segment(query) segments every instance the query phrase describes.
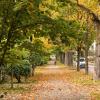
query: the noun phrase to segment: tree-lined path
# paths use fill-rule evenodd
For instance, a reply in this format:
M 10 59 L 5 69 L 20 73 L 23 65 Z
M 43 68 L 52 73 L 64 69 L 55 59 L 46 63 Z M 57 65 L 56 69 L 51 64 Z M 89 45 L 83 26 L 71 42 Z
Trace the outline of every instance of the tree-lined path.
M 76 87 L 76 86 L 70 83 L 66 80 L 66 75 L 65 77 L 66 72 L 66 68 L 59 68 L 59 66 L 50 65 L 50 67 L 49 65 L 47 69 L 46 67 L 43 71 L 45 71 L 44 74 L 44 78 L 45 76 L 46 75 L 51 77 L 47 79 L 49 80 L 41 81 L 40 80 L 40 84 L 37 85 L 41 88 L 39 88 L 36 90 L 36 94 L 35 98 L 37 98 L 37 100 L 81 100 L 79 99 L 87 100 L 89 99 L 89 95 L 85 89 L 81 89 L 81 93 L 80 91 L 80 87 Z
M 7 99 L 3 99 L 6 100 L 91 100 L 91 97 L 89 93 L 90 93 L 88 89 L 89 88 L 83 87 L 80 85 L 74 84 L 70 81 L 68 80 L 71 79 L 69 72 L 70 74 L 71 72 L 71 70 L 68 70 L 68 69 L 64 67 L 60 67 L 55 65 L 49 65 L 46 67 L 39 68 L 36 70 L 38 70 L 36 74 L 35 75 L 34 79 L 39 81 L 35 84 L 34 83 L 32 84 L 27 84 L 27 86 L 25 87 L 29 88 L 29 92 L 27 92 L 20 94 L 11 94 L 9 95 L 8 93 Z
M 9 100 L 92 100 L 100 100 L 100 0 L 0 0 L 0 99 Z M 54 65 L 48 65 L 49 59 Z M 59 63 L 67 67 L 61 67 L 61 65 L 55 65 Z M 95 62 L 95 67 L 89 64 Z M 75 71 L 66 66 L 71 66 L 70 68 L 74 67 Z M 75 66 L 74 66 L 73 62 L 75 62 Z M 81 68 L 85 68 L 82 71 Z M 89 75 L 92 73 L 93 75 Z

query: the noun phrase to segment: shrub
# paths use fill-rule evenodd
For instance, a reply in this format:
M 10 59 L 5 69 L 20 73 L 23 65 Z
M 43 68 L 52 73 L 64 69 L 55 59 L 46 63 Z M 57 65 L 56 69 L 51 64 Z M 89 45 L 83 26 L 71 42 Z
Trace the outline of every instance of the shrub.
M 6 70 L 9 76 L 10 74 L 10 77 L 13 70 L 13 75 L 17 80 L 19 84 L 21 81 L 21 76 L 24 76 L 25 78 L 25 82 L 26 80 L 30 74 L 31 71 L 30 64 L 28 64 L 27 62 L 20 65 L 18 65 L 8 66 L 8 68 Z

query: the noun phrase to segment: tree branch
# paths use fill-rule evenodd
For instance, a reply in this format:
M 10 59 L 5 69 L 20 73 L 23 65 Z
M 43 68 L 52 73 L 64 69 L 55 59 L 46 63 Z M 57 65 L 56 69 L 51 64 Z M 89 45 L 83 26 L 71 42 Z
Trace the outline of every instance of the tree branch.
M 79 7 L 83 10 L 87 12 L 89 14 L 93 16 L 93 21 L 99 24 L 100 24 L 100 20 L 98 16 L 91 10 L 83 5 L 78 3 L 77 6 L 78 4 L 78 8 Z

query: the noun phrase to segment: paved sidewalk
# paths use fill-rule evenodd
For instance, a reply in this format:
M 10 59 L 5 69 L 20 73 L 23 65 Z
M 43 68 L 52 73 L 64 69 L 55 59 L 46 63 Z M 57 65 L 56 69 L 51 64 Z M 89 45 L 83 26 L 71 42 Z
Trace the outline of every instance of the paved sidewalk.
M 5 98 L 4 100 L 91 100 L 90 96 L 87 89 L 77 86 L 76 85 L 71 83 L 64 79 L 67 77 L 63 74 L 66 72 L 66 68 L 62 68 L 56 65 L 47 65 L 49 66 L 42 69 L 43 72 L 41 77 L 40 78 L 43 78 L 48 77 L 48 80 L 42 80 L 40 79 L 40 81 L 38 83 L 29 85 L 29 88 L 31 88 L 31 91 L 30 92 L 25 94 L 26 93 L 20 94 L 13 94 L 8 96 L 7 99 Z

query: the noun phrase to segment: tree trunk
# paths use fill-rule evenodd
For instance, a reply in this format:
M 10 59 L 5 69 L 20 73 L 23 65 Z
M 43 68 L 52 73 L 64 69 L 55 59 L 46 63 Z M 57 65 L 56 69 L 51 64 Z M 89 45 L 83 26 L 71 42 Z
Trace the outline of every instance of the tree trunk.
M 63 64 L 67 65 L 68 63 L 67 59 L 68 61 L 67 57 L 68 58 L 67 56 L 67 52 L 65 52 L 65 62 L 64 60 L 65 63 Z
M 64 64 L 65 55 L 62 51 L 60 54 L 60 62 Z
M 64 65 L 65 61 L 65 59 L 64 61 L 65 57 L 65 53 L 62 53 L 62 62 Z
M 88 74 L 88 47 L 86 47 L 85 50 L 85 63 L 86 61 L 85 68 L 85 73 Z
M 85 34 L 85 40 L 84 38 L 85 46 L 85 63 L 86 61 L 85 68 L 85 73 L 88 74 L 88 52 L 89 48 L 88 50 L 89 46 L 88 41 L 89 43 L 88 39 L 89 35 L 88 28 L 89 30 L 88 22 L 89 24 L 89 16 L 87 14 L 87 32 Z
M 21 79 L 20 74 L 18 75 L 19 74 L 14 74 L 15 78 L 17 79 L 18 83 L 21 83 Z
M 0 69 L 0 83 L 4 83 L 6 81 L 5 78 L 5 70 L 4 66 L 1 66 Z
M 96 23 L 96 64 L 95 71 L 95 75 L 94 79 L 96 80 L 100 80 L 100 24 L 98 23 Z
M 3 77 L 2 72 L 2 67 L 0 67 L 0 83 L 2 83 L 2 75 Z
M 35 67 L 33 65 L 32 72 L 32 76 L 36 75 L 35 74 Z
M 80 67 L 79 63 L 80 57 L 80 53 L 81 51 L 79 47 L 77 47 L 77 71 L 80 71 Z
M 85 67 L 85 74 L 89 75 L 88 74 L 88 49 L 89 51 L 88 47 L 89 49 L 88 44 L 88 32 L 86 33 L 85 42 L 85 64 L 86 62 Z
M 73 52 L 69 51 L 65 53 L 65 65 L 72 66 L 73 66 Z
M 11 64 L 11 89 L 13 89 L 13 68 Z

